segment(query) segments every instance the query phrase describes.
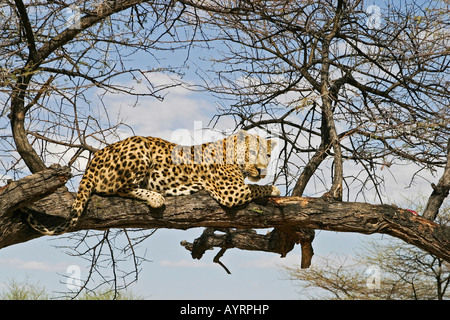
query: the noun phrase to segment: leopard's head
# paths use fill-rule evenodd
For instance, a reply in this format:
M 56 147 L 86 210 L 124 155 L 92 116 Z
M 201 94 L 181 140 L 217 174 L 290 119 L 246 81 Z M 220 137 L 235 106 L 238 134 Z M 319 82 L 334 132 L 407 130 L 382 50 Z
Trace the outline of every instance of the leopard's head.
M 249 133 L 243 130 L 242 130 L 233 136 L 235 156 L 235 163 L 239 165 L 244 176 L 255 182 L 266 177 L 267 173 L 267 168 L 270 161 L 272 151 L 276 144 L 276 140 L 268 140 L 257 135 Z

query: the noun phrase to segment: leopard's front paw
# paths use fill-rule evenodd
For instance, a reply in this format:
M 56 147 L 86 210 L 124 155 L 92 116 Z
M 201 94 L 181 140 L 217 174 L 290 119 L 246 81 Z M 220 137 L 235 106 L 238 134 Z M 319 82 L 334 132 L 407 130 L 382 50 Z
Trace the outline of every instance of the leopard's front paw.
M 280 196 L 281 193 L 279 189 L 277 188 L 279 187 L 273 186 L 272 185 L 272 189 L 271 196 L 273 197 Z
M 159 208 L 165 205 L 165 199 L 161 194 L 154 192 L 153 193 L 152 198 L 148 199 L 148 204 L 153 208 Z

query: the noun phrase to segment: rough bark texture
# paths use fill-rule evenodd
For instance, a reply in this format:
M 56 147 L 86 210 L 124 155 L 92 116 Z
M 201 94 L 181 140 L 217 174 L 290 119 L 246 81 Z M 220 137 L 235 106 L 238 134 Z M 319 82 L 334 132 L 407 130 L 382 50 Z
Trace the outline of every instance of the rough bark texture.
M 430 220 L 435 220 L 444 201 L 448 197 L 450 190 L 450 137 L 447 146 L 447 160 L 445 168 L 442 176 L 439 181 L 437 185 L 432 184 L 433 191 L 429 198 L 423 214 L 424 217 Z
M 40 199 L 45 198 L 48 194 L 53 200 L 47 203 L 48 206 L 58 206 L 58 202 L 55 196 L 55 191 L 63 187 L 67 181 L 71 176 L 69 168 L 55 165 L 47 169 L 19 180 L 11 182 L 7 185 L 0 188 L 0 248 L 27 241 L 40 236 L 22 222 L 20 211 Z M 67 206 L 67 203 L 62 204 Z
M 164 228 L 185 229 L 197 227 L 204 227 L 208 228 L 200 240 L 204 243 L 195 250 L 193 245 L 183 241 L 184 246 L 192 251 L 193 256 L 199 258 L 207 248 L 215 247 L 276 252 L 283 256 L 304 239 L 310 244 L 312 235 L 299 233 L 300 228 L 305 228 L 369 234 L 379 233 L 391 235 L 423 249 L 445 260 L 450 262 L 450 228 L 437 224 L 403 209 L 389 205 L 376 205 L 365 203 L 341 202 L 320 198 L 286 197 L 262 199 L 240 207 L 230 209 L 222 207 L 205 192 L 200 192 L 191 196 L 168 197 L 166 208 L 155 210 L 139 201 L 117 197 L 102 197 L 94 195 L 74 231 L 87 229 L 126 228 Z M 24 211 L 30 210 L 45 217 L 46 214 L 63 216 L 68 216 L 74 196 L 63 187 L 46 196 L 64 183 L 70 177 L 66 168 L 54 167 L 12 183 L 0 189 L 0 248 L 30 240 L 42 236 L 20 219 Z M 244 229 L 260 229 L 263 228 L 276 228 L 266 236 Z M 312 247 L 306 247 L 304 254 L 310 249 L 308 260 L 312 257 Z M 213 230 L 223 230 L 233 228 L 220 234 L 215 234 Z

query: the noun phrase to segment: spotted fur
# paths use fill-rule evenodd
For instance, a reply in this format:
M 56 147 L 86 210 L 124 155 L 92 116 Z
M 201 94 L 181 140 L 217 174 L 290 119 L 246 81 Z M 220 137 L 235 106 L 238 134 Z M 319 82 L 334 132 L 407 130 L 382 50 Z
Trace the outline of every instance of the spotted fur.
M 51 235 L 67 232 L 74 227 L 85 208 L 91 194 L 114 195 L 142 200 L 147 202 L 150 207 L 157 208 L 164 206 L 166 196 L 188 195 L 203 189 L 207 190 L 212 197 L 222 205 L 229 207 L 240 205 L 257 198 L 280 195 L 280 191 L 274 186 L 263 186 L 243 183 L 246 176 L 252 181 L 257 181 L 266 176 L 266 172 L 274 142 L 240 130 L 238 133 L 225 139 L 194 146 L 180 146 L 159 138 L 134 136 L 108 146 L 97 152 L 89 164 L 83 177 L 69 219 L 56 227 L 47 227 L 40 223 L 30 215 L 28 221 L 32 227 L 44 234 Z

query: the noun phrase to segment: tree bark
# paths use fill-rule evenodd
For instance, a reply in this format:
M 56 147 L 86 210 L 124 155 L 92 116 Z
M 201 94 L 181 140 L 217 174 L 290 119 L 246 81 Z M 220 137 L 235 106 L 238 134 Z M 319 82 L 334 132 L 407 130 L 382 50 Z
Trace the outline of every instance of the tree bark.
M 48 202 L 44 201 L 48 206 L 57 205 L 55 194 L 55 190 L 65 190 L 64 185 L 71 176 L 69 168 L 53 164 L 50 168 L 16 181 L 11 182 L 7 185 L 0 188 L 0 248 L 30 240 L 39 236 L 37 232 L 31 232 L 30 228 L 22 222 L 21 218 L 20 211 L 35 202 L 49 195 L 54 201 Z
M 439 181 L 437 185 L 432 184 L 433 191 L 429 198 L 423 214 L 424 217 L 430 220 L 435 220 L 444 201 L 448 197 L 450 190 L 450 138 L 447 144 L 447 160 L 445 168 L 442 176 Z
M 210 247 L 218 246 L 222 248 L 240 247 L 246 250 L 256 250 L 281 253 L 282 257 L 293 248 L 293 244 L 301 242 L 298 237 L 289 238 L 285 235 L 294 234 L 297 228 L 306 228 L 368 234 L 387 234 L 401 239 L 443 259 L 450 262 L 450 228 L 435 223 L 396 206 L 349 202 L 343 202 L 320 198 L 291 197 L 268 198 L 255 201 L 246 205 L 230 209 L 222 207 L 205 192 L 200 192 L 190 196 L 168 197 L 166 206 L 161 209 L 153 209 L 139 201 L 117 197 L 109 197 L 93 196 L 74 231 L 90 229 L 103 230 L 109 228 L 157 228 L 184 229 L 203 227 L 219 230 L 228 229 L 256 229 L 275 228 L 282 231 L 277 238 L 273 233 L 265 238 L 247 230 L 247 243 L 229 241 L 224 243 L 222 239 L 210 244 Z M 39 173 L 24 178 L 0 189 L 0 248 L 24 242 L 42 236 L 21 219 L 22 213 L 31 210 L 36 214 L 68 217 L 74 196 L 62 186 L 70 176 L 67 168 L 53 167 Z M 253 238 L 253 245 L 249 242 Z

